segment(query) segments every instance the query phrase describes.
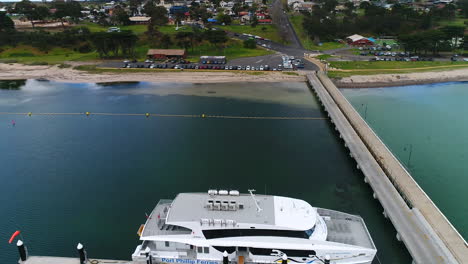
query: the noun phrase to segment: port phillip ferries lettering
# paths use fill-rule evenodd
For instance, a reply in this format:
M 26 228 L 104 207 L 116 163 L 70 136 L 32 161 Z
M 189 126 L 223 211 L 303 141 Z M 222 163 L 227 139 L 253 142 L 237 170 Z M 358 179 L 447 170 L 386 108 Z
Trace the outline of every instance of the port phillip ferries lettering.
M 218 264 L 220 263 L 216 261 L 200 260 L 186 259 L 182 259 L 176 258 L 178 259 L 170 258 L 161 258 L 161 261 L 164 263 L 172 263 L 191 264 Z

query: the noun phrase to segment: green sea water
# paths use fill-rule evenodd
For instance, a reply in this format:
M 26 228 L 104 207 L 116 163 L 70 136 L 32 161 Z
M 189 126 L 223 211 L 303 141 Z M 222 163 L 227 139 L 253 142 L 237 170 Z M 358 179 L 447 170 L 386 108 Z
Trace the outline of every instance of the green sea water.
M 303 199 L 315 206 L 362 215 L 379 251 L 374 263 L 391 264 L 411 263 L 411 259 L 403 245 L 395 239 L 396 232 L 390 222 L 381 215 L 383 210 L 378 202 L 372 198 L 372 192 L 327 119 L 311 120 L 269 120 L 190 118 L 127 116 L 40 116 L 33 114 L 40 112 L 74 112 L 141 113 L 248 116 L 296 116 L 325 117 L 316 100 L 304 83 L 273 83 L 185 84 L 167 83 L 77 84 L 28 80 L 23 83 L 10 83 L 0 90 L 0 112 L 33 112 L 32 116 L 0 114 L 0 263 L 14 264 L 18 258 L 16 247 L 5 242 L 15 230 L 20 230 L 31 255 L 76 256 L 76 243 L 83 242 L 91 258 L 128 259 L 139 242 L 136 233 L 139 226 L 145 222 L 145 213 L 149 213 L 160 199 L 170 199 L 180 192 L 204 192 L 211 188 L 237 189 L 244 192 L 253 187 L 260 193 L 288 196 Z
M 465 239 L 468 237 L 468 194 L 467 190 L 468 182 L 468 111 L 468 82 L 455 82 L 449 83 L 381 88 L 351 89 L 342 89 L 343 93 L 366 120 L 380 138 L 408 169 L 411 174 L 419 184 L 451 222 Z

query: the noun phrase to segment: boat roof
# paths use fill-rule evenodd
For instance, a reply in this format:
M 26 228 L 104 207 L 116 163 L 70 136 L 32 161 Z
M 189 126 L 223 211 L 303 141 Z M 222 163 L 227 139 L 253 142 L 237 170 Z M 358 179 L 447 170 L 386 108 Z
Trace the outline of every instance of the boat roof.
M 306 202 L 302 200 L 278 196 L 263 195 L 239 194 L 237 191 L 235 195 L 216 195 L 205 193 L 180 193 L 173 201 L 167 216 L 166 224 L 185 226 L 189 222 L 199 222 L 203 229 L 238 228 L 278 229 L 289 230 L 307 230 L 311 228 L 315 225 L 317 215 L 316 209 Z M 215 204 L 215 210 L 211 204 L 217 203 L 222 205 L 220 210 Z

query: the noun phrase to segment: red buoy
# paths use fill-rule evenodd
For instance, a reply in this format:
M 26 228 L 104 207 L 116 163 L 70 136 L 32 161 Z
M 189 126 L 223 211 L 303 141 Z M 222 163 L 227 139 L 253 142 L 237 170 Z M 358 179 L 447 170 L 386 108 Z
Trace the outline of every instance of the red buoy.
M 18 236 L 20 233 L 20 231 L 18 230 L 14 232 L 9 241 L 9 244 L 11 244 L 17 235 Z

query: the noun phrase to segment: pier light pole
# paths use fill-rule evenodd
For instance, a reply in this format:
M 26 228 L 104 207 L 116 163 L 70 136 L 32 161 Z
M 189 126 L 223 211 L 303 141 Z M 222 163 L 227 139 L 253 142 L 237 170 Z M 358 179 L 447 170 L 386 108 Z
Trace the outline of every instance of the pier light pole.
M 367 115 L 368 104 L 367 103 L 363 104 L 365 103 L 361 104 L 361 107 L 365 107 L 364 112 L 364 118 L 366 121 Z
M 407 143 L 404 147 L 404 151 L 408 150 L 407 149 L 408 146 L 409 148 L 409 153 L 407 163 L 408 169 L 410 166 L 411 157 L 412 155 L 413 145 L 409 143 L 408 145 Z

